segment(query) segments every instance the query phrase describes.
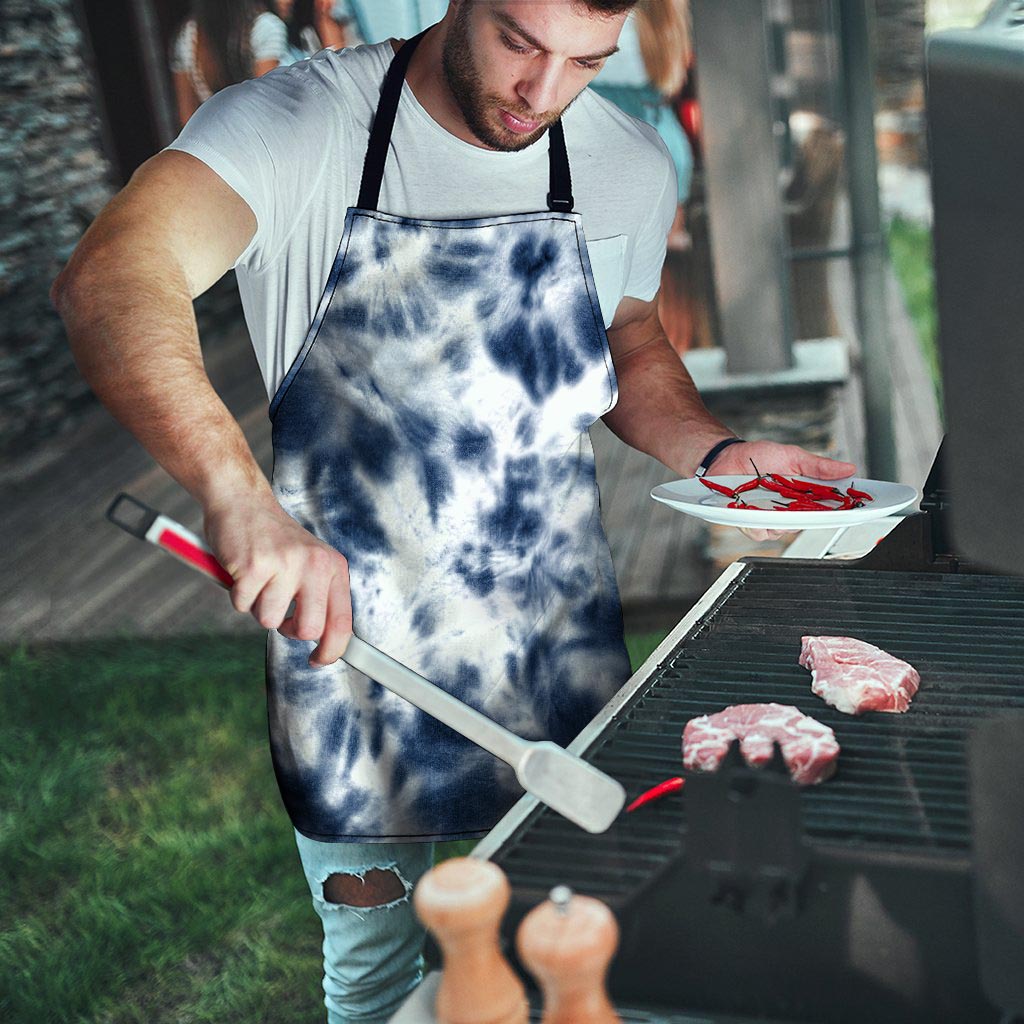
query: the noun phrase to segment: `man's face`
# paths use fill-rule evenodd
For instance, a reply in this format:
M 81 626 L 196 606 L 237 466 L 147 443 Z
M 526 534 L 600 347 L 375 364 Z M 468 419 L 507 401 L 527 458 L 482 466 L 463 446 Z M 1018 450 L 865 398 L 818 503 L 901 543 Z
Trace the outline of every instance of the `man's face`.
M 531 0 L 459 0 L 443 48 L 443 67 L 447 84 L 471 132 L 488 147 L 508 151 L 522 149 L 534 142 L 559 116 L 599 71 L 608 55 L 615 51 L 625 15 L 598 15 L 582 4 L 563 0 L 541 3 Z

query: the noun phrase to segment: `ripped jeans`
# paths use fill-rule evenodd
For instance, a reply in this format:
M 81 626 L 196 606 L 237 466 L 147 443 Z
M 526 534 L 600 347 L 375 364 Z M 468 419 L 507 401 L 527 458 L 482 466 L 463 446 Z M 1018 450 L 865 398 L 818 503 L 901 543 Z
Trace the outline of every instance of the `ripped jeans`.
M 415 883 L 433 865 L 434 843 L 326 843 L 308 839 L 295 830 L 296 842 L 315 910 L 323 923 L 324 990 L 328 1024 L 385 1024 L 420 981 L 423 974 L 422 950 L 426 933 L 415 917 L 410 896 Z M 373 880 L 385 902 L 361 898 L 360 882 Z

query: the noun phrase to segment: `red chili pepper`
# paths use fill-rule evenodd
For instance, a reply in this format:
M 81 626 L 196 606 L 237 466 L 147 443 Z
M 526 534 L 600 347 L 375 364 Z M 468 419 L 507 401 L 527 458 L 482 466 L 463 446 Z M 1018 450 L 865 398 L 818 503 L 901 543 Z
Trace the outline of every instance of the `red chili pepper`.
M 849 497 L 856 499 L 860 499 L 866 501 L 870 501 L 874 498 L 868 493 L 848 487 L 846 492 Z
M 735 494 L 737 495 L 759 488 L 761 482 L 759 478 L 753 478 L 735 487 Z
M 682 777 L 674 777 L 661 782 L 643 793 L 638 797 L 626 808 L 626 812 L 630 813 L 642 805 L 656 800 L 670 793 L 681 790 L 685 781 Z
M 784 497 L 796 500 L 817 500 L 817 497 L 805 492 L 784 486 L 772 480 L 762 481 L 762 486 L 766 489 L 778 494 Z
M 793 489 L 809 495 L 814 498 L 829 497 L 841 497 L 843 492 L 834 486 L 820 484 L 815 482 L 795 478 L 791 479 L 777 474 L 770 475 L 780 483 Z
M 778 484 L 790 489 L 804 493 L 810 494 L 815 490 L 813 486 L 802 481 L 794 481 L 780 474 L 770 473 L 770 478 Z
M 708 479 L 705 477 L 699 477 L 700 482 L 710 489 L 732 498 L 736 498 L 736 493 L 731 489 Z
M 797 511 L 833 511 L 834 509 L 817 501 L 806 499 L 796 499 L 787 504 L 779 506 L 784 510 Z
M 791 496 L 796 497 L 804 493 L 784 485 L 770 478 L 762 478 L 759 483 L 761 487 L 767 490 L 787 496 Z

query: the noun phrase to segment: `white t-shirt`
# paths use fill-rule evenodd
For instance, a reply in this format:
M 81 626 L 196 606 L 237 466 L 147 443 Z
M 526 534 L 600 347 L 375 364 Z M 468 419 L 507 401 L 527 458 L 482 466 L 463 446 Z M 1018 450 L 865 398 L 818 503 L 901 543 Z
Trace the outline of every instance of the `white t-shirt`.
M 170 148 L 190 153 L 211 167 L 251 208 L 259 226 L 235 265 L 243 310 L 269 397 L 273 396 L 301 348 L 336 255 L 348 207 L 356 205 L 369 130 L 393 49 L 388 42 L 339 51 L 324 50 L 312 58 L 221 91 L 199 108 Z M 586 89 L 563 115 L 576 212 L 580 212 L 605 323 L 610 324 L 623 294 L 650 301 L 658 291 L 667 235 L 676 211 L 676 175 L 668 152 L 654 129 Z M 545 210 L 549 183 L 547 135 L 520 152 L 490 151 L 455 138 L 429 116 L 406 82 L 398 111 L 378 209 L 395 215 L 433 219 L 466 218 Z

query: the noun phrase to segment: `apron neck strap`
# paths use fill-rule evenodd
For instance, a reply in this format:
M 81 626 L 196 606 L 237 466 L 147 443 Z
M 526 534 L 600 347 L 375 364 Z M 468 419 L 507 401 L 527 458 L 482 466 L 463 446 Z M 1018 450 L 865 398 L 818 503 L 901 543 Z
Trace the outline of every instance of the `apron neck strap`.
M 357 209 L 377 211 L 387 154 L 407 69 L 415 49 L 428 30 L 426 29 L 405 42 L 391 61 L 382 86 L 381 96 L 375 115 L 365 156 Z M 560 118 L 549 127 L 549 191 L 547 195 L 548 210 L 565 213 L 572 212 L 574 200 L 572 195 L 570 171 L 562 124 Z
M 560 118 L 548 128 L 549 142 L 549 184 L 550 190 L 547 195 L 548 209 L 555 212 L 571 213 L 573 208 L 574 201 L 571 190 L 571 178 L 562 122 Z

